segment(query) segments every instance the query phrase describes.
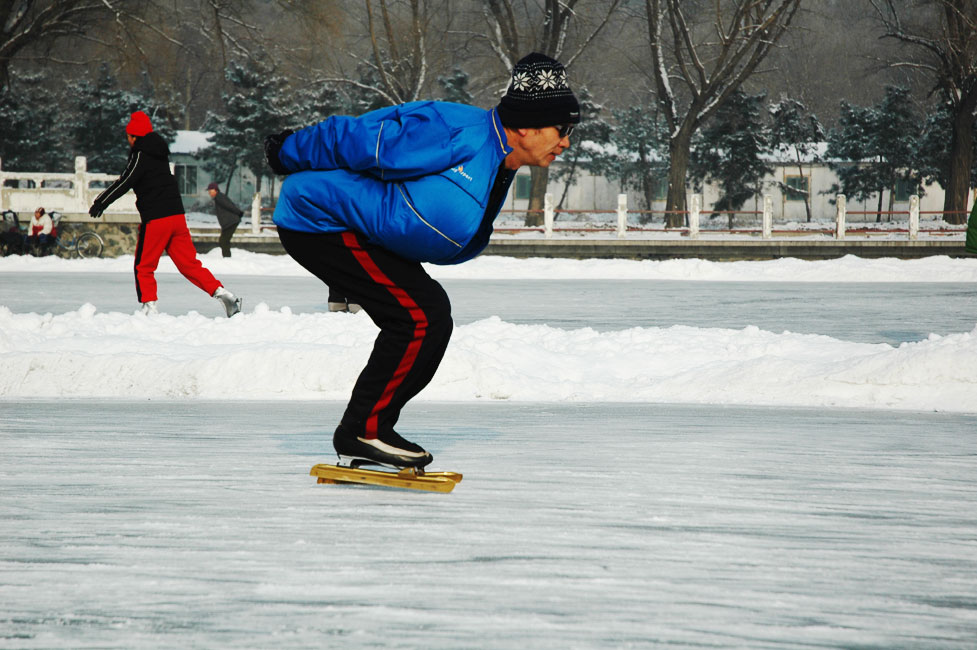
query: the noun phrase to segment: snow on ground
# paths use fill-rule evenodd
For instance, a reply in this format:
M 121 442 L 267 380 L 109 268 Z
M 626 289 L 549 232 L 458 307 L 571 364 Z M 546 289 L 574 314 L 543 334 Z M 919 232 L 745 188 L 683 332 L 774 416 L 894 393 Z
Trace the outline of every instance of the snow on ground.
M 439 373 L 418 399 L 446 401 L 500 400 L 570 402 L 624 402 L 846 407 L 977 412 L 977 328 L 897 344 L 848 341 L 815 333 L 771 332 L 752 326 L 734 329 L 683 325 L 626 328 L 613 331 L 513 323 L 490 317 L 458 325 Z M 370 350 L 377 330 L 365 314 L 296 313 L 287 305 L 274 310 L 261 301 L 231 321 L 194 312 L 153 316 L 100 310 L 90 302 L 63 313 L 16 313 L 4 305 L 0 290 L 0 398 L 110 397 L 127 398 L 345 399 Z M 930 258 L 911 261 L 846 259 L 817 262 L 796 261 L 712 263 L 699 260 L 663 262 L 535 260 L 483 257 L 460 267 L 430 267 L 435 277 L 461 279 L 621 278 L 769 282 L 787 281 L 934 282 L 977 280 L 977 260 Z M 206 254 L 205 263 L 220 277 L 244 274 L 291 276 L 306 273 L 287 258 L 237 251 L 231 259 Z M 131 273 L 131 259 L 79 260 L 8 258 L 0 260 L 0 271 Z
M 956 258 L 938 256 L 909 260 L 891 258 L 865 259 L 852 256 L 829 260 L 808 261 L 791 258 L 766 261 L 719 262 L 697 259 L 679 259 L 662 261 L 545 259 L 541 258 L 522 259 L 485 255 L 464 264 L 452 266 L 424 265 L 435 279 L 548 279 L 669 280 L 749 282 L 977 282 L 977 258 Z M 286 255 L 268 255 L 235 249 L 232 258 L 222 258 L 219 250 L 215 249 L 200 257 L 215 275 L 307 276 L 308 272 Z M 109 272 L 132 273 L 133 255 L 104 259 L 63 259 L 55 257 L 37 258 L 18 256 L 0 258 L 0 272 Z M 176 268 L 165 255 L 160 262 L 158 273 L 177 273 Z

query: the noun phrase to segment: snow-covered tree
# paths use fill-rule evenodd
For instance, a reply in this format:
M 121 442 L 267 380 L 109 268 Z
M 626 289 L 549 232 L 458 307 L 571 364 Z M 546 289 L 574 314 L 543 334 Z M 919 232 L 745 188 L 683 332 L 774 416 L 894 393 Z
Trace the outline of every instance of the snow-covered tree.
M 585 148 L 584 144 L 601 146 L 609 142 L 612 128 L 600 115 L 603 107 L 594 101 L 593 97 L 586 88 L 581 88 L 577 94 L 581 108 L 581 122 L 575 130 L 572 136 L 579 146 L 571 147 L 560 157 L 561 163 L 554 171 L 550 178 L 564 184 L 564 190 L 557 203 L 557 209 L 564 209 L 567 196 L 577 174 L 582 169 L 588 169 L 592 153 Z
M 946 135 L 953 131 L 954 116 L 952 105 L 941 103 L 927 113 L 919 140 L 918 147 L 919 165 L 922 176 L 927 183 L 938 182 L 942 188 L 949 187 L 953 157 L 952 139 Z M 977 186 L 977 123 L 972 127 L 975 132 L 971 141 L 972 151 L 969 179 L 969 186 Z
M 59 122 L 60 112 L 57 95 L 47 89 L 40 76 L 34 75 L 20 77 L 13 74 L 10 83 L 4 91 L 0 92 L 0 158 L 5 169 L 24 171 L 69 171 L 73 170 L 71 158 L 65 155 L 65 144 Z
M 266 136 L 294 125 L 296 103 L 289 93 L 285 79 L 250 62 L 242 64 L 234 62 L 230 65 L 225 75 L 233 90 L 223 96 L 226 113 L 218 115 L 210 113 L 205 127 L 214 133 L 204 155 L 215 161 L 207 168 L 214 176 L 226 183 L 238 166 L 244 166 L 254 174 L 256 181 L 256 190 L 261 191 L 262 179 L 268 172 L 263 143 Z
M 707 11 L 696 11 L 698 3 L 690 3 L 685 0 L 645 0 L 652 68 L 659 103 L 669 127 L 670 147 L 669 187 L 666 205 L 669 226 L 681 225 L 681 213 L 686 210 L 686 181 L 692 138 L 696 132 L 742 84 L 750 76 L 788 28 L 800 5 L 800 0 L 716 0 Z M 675 88 L 674 79 L 680 80 L 680 88 Z
M 866 200 L 873 194 L 878 194 L 877 221 L 881 221 L 884 190 L 890 189 L 890 210 L 892 202 L 892 191 L 899 181 L 906 181 L 917 193 L 921 184 L 917 146 L 920 131 L 919 118 L 912 113 L 908 90 L 890 86 L 879 104 L 871 107 L 859 107 L 842 102 L 839 126 L 831 131 L 828 140 L 827 156 L 835 161 L 829 164 L 841 181 L 840 187 L 832 187 L 831 192 L 839 191 L 858 200 Z
M 442 91 L 442 95 L 441 99 L 445 101 L 466 104 L 474 104 L 474 98 L 467 88 L 471 77 L 461 67 L 456 65 L 449 75 L 443 75 L 438 77 L 438 83 L 441 87 Z
M 586 168 L 595 173 L 604 175 L 621 183 L 622 188 L 630 188 L 640 190 L 644 198 L 644 207 L 650 209 L 656 197 L 656 191 L 668 168 L 668 143 L 667 128 L 660 116 L 640 106 L 633 106 L 628 109 L 613 111 L 614 126 L 608 134 L 609 146 L 596 148 L 588 151 L 590 161 Z M 641 219 L 643 224 L 651 217 Z
M 141 89 L 131 90 L 119 88 L 117 81 L 106 65 L 101 65 L 94 80 L 83 79 L 72 83 L 65 89 L 62 107 L 67 109 L 63 122 L 63 131 L 68 137 L 73 149 L 73 155 L 86 155 L 89 172 L 118 173 L 122 171 L 128 152 L 124 129 L 133 111 L 141 110 L 150 117 L 155 131 L 168 141 L 172 141 L 174 132 L 169 123 L 170 117 L 166 107 L 160 104 L 147 92 Z
M 736 90 L 729 95 L 727 99 L 700 132 L 691 153 L 690 162 L 690 176 L 698 187 L 706 180 L 717 182 L 720 192 L 719 198 L 712 208 L 716 212 L 727 211 L 731 213 L 740 210 L 747 200 L 761 193 L 763 177 L 772 173 L 773 169 L 763 157 L 771 151 L 769 130 L 764 123 L 762 117 L 765 94 L 749 95 L 741 90 Z
M 897 2 L 893 0 L 871 0 L 882 23 L 885 37 L 901 42 L 915 56 L 907 56 L 893 62 L 894 66 L 905 67 L 928 76 L 934 88 L 940 95 L 951 118 L 944 136 L 948 142 L 948 165 L 946 174 L 944 210 L 947 222 L 961 224 L 966 223 L 971 171 L 974 163 L 974 126 L 977 121 L 977 0 L 930 0 L 926 2 Z
M 610 0 L 604 3 L 590 3 L 595 18 L 585 24 L 586 7 L 578 7 L 578 0 L 542 0 L 538 2 L 518 2 L 514 0 L 483 0 L 482 5 L 488 29 L 474 37 L 485 39 L 501 64 L 503 75 L 507 77 L 518 60 L 530 52 L 538 52 L 561 61 L 569 72 L 575 61 L 609 22 L 618 10 L 621 0 Z M 526 226 L 541 225 L 543 203 L 549 178 L 549 167 L 530 167 L 531 183 L 529 207 L 526 218 Z M 582 37 L 569 40 L 571 24 L 582 28 Z M 580 140 L 574 136 L 573 142 Z
M 825 139 L 825 130 L 814 115 L 810 113 L 802 103 L 794 99 L 784 98 L 779 102 L 770 106 L 769 110 L 772 120 L 770 128 L 771 146 L 783 152 L 793 151 L 799 176 L 803 177 L 803 160 L 814 162 L 817 158 L 818 144 Z M 782 187 L 783 191 L 803 195 L 808 223 L 812 219 L 810 203 L 810 189 L 803 191 L 796 188 Z

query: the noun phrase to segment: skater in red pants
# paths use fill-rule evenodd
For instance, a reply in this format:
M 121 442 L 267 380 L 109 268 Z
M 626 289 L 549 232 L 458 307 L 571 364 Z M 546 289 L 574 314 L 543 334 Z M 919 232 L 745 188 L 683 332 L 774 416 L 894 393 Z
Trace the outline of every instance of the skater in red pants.
M 169 151 L 165 141 L 153 129 L 149 118 L 142 110 L 132 113 L 125 130 L 130 149 L 127 165 L 121 176 L 95 199 L 89 213 L 94 218 L 99 217 L 110 204 L 131 189 L 136 193 L 136 203 L 141 219 L 135 256 L 135 278 L 137 297 L 145 314 L 157 313 L 157 286 L 154 275 L 160 258 L 164 251 L 170 256 L 179 271 L 192 283 L 222 303 L 228 318 L 241 311 L 242 300 L 226 289 L 198 259 L 186 222 L 184 208 L 177 184 L 169 168 Z

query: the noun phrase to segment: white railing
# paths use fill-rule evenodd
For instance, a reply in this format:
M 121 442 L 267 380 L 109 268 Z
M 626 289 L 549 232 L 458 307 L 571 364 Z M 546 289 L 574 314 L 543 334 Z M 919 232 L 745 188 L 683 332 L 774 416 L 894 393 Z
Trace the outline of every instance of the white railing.
M 43 207 L 49 212 L 56 211 L 62 213 L 66 219 L 85 217 L 94 199 L 112 182 L 117 179 L 117 175 L 88 172 L 86 157 L 75 157 L 75 173 L 17 172 L 4 170 L 0 160 L 0 209 L 31 215 L 37 207 Z M 111 221 L 113 216 L 137 214 L 134 194 L 130 191 L 118 199 L 106 210 L 104 218 Z
M 888 228 L 874 227 L 866 222 L 861 222 L 859 227 L 853 228 L 848 225 L 848 215 L 853 214 L 863 216 L 885 214 L 891 219 L 892 215 L 906 215 L 908 225 L 904 228 L 898 228 L 894 232 L 907 232 L 909 240 L 917 240 L 920 232 L 920 201 L 917 195 L 910 196 L 908 211 L 879 212 L 875 210 L 849 211 L 845 195 L 839 194 L 836 198 L 836 211 L 833 226 L 829 231 L 825 226 L 789 231 L 799 235 L 826 232 L 839 240 L 845 239 L 847 233 L 855 231 L 860 234 L 872 232 L 892 232 L 891 223 Z M 617 211 L 603 210 L 564 210 L 559 213 L 586 212 L 592 214 L 616 212 L 618 222 L 613 230 L 619 238 L 627 238 L 629 231 L 633 234 L 662 229 L 635 227 L 629 227 L 627 221 L 629 213 L 626 194 L 618 194 Z M 734 232 L 755 232 L 764 240 L 770 240 L 774 238 L 773 219 L 773 203 L 771 195 L 764 195 L 761 211 L 735 212 L 731 214 L 745 214 L 760 218 L 760 229 L 738 229 Z M 693 193 L 689 198 L 689 209 L 684 214 L 687 219 L 685 228 L 669 229 L 673 231 L 685 231 L 690 239 L 699 239 L 702 232 L 700 228 L 702 213 L 711 214 L 701 209 L 699 196 Z M 544 196 L 543 221 L 544 238 L 551 239 L 555 231 L 568 229 L 556 227 L 557 211 L 554 206 L 553 195 L 548 193 Z M 578 233 L 584 230 L 610 230 L 608 227 L 582 228 L 570 228 Z M 941 228 L 945 233 L 964 232 L 965 226 L 957 230 Z M 517 229 L 502 227 L 503 231 Z M 715 233 L 731 232 L 719 230 Z M 524 212 L 517 209 L 510 212 Z M 781 229 L 778 234 L 787 232 Z

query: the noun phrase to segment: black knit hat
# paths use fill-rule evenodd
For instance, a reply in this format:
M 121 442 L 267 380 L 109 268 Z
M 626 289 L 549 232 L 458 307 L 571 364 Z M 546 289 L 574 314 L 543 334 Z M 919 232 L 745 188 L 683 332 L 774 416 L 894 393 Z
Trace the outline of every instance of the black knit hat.
M 515 63 L 510 84 L 498 107 L 499 116 L 503 125 L 510 128 L 538 128 L 580 122 L 580 110 L 578 101 L 568 86 L 565 68 L 561 63 L 545 55 L 533 52 Z

